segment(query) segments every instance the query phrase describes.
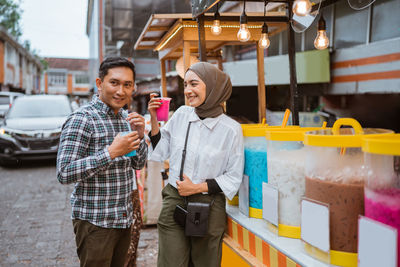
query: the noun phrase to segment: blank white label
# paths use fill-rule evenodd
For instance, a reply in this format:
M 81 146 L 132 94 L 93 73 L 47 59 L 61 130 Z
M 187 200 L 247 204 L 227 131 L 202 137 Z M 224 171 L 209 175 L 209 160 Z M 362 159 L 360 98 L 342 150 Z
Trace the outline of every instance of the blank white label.
M 276 226 L 278 226 L 278 189 L 272 186 L 267 183 L 262 183 L 263 201 L 263 205 L 262 214 L 263 218 L 272 224 Z
M 359 220 L 358 247 L 358 267 L 374 267 L 378 266 L 393 267 L 397 267 L 397 230 L 389 226 L 365 217 L 360 216 Z
M 301 206 L 301 239 L 306 242 L 315 247 L 325 252 L 328 252 L 330 248 L 329 237 L 329 210 L 328 205 L 322 204 L 324 203 L 319 204 L 315 202 L 306 199 L 302 199 Z
M 249 217 L 249 178 L 247 175 L 243 175 L 243 179 L 241 185 L 239 189 L 239 209 L 242 213 L 248 217 Z

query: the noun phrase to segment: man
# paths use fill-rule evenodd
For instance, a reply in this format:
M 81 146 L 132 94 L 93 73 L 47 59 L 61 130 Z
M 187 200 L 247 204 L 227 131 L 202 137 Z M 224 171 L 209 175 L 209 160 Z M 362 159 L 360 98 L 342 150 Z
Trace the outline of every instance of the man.
M 63 126 L 57 160 L 57 177 L 61 184 L 76 184 L 71 196 L 73 226 L 76 239 L 77 251 L 81 266 L 123 266 L 130 241 L 130 227 L 133 222 L 132 215 L 132 192 L 136 187 L 135 173 L 134 169 L 140 169 L 144 166 L 147 155 L 147 147 L 144 140 L 144 118 L 136 113 L 127 114 L 122 108 L 128 101 L 135 87 L 135 68 L 131 61 L 119 57 L 114 57 L 105 59 L 101 64 L 99 70 L 99 77 L 95 80 L 98 91 L 89 105 L 83 107 L 72 113 Z M 136 156 L 129 157 L 125 155 L 136 149 Z M 119 134 L 134 129 L 126 135 Z

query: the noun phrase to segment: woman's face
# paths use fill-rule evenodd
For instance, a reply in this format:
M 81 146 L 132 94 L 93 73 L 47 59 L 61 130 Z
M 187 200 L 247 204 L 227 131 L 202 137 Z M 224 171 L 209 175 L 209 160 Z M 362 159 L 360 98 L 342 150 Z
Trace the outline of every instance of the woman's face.
M 192 71 L 190 70 L 186 72 L 184 82 L 184 93 L 187 99 L 189 105 L 193 107 L 197 107 L 199 106 L 205 101 L 206 97 L 206 87 L 205 83 Z

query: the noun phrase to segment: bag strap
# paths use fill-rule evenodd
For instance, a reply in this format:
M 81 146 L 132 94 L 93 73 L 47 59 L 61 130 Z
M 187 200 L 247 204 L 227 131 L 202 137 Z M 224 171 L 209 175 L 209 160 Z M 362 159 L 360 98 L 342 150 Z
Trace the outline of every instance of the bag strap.
M 186 134 L 184 148 L 182 152 L 182 157 L 181 164 L 180 173 L 179 177 L 180 181 L 183 181 L 183 174 L 184 166 L 186 155 L 186 150 L 188 138 L 190 130 L 190 127 L 192 122 L 189 122 L 189 123 Z M 213 196 L 213 198 L 210 204 L 211 207 L 213 205 L 215 200 L 215 196 Z M 187 202 L 187 197 L 184 197 L 185 201 L 185 205 L 186 205 L 188 201 Z
M 186 156 L 186 150 L 188 138 L 189 133 L 191 124 L 191 122 L 190 121 L 188 126 L 186 135 L 185 140 L 184 148 L 182 152 L 182 157 L 181 164 L 180 173 L 179 177 L 180 181 L 183 181 L 183 176 L 184 164 Z

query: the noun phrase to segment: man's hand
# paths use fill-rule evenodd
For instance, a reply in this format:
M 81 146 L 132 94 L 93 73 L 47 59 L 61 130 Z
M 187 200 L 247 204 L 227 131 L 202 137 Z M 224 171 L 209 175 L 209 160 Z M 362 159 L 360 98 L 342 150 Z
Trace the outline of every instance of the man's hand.
M 140 140 L 139 135 L 137 131 L 133 131 L 128 134 L 124 136 L 122 136 L 119 134 L 115 137 L 112 143 L 108 148 L 109 153 L 111 158 L 113 159 L 119 156 L 122 156 L 130 152 L 139 148 L 141 139 Z
M 198 184 L 194 184 L 189 177 L 187 177 L 184 173 L 183 176 L 184 180 L 182 181 L 177 181 L 177 188 L 180 196 L 189 196 L 195 194 L 204 192 L 208 192 L 208 187 L 206 182 Z
M 132 130 L 134 130 L 138 132 L 140 140 L 141 139 L 143 139 L 144 135 L 145 124 L 145 120 L 144 117 L 139 114 L 135 112 L 128 114 L 128 116 L 126 120 L 130 123 Z

